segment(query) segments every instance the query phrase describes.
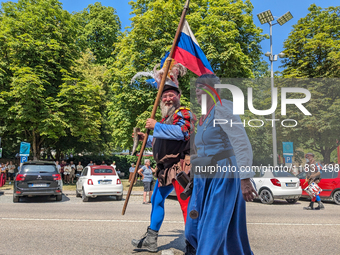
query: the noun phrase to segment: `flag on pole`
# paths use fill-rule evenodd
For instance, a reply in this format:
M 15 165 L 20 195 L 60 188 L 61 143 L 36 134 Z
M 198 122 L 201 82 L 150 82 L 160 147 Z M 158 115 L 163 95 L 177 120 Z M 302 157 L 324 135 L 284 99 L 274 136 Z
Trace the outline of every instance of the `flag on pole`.
M 185 20 L 176 46 L 174 51 L 173 58 L 174 59 L 193 72 L 200 77 L 202 74 L 213 74 L 213 71 L 208 60 L 200 47 L 194 35 L 189 26 L 188 22 Z

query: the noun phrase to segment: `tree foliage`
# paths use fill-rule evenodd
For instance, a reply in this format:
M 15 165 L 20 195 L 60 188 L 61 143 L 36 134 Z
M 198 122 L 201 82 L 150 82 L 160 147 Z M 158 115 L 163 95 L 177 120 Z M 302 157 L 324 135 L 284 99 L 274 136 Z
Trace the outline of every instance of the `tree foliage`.
M 130 80 L 137 72 L 151 70 L 159 63 L 166 51 L 170 50 L 183 8 L 185 1 L 175 0 L 171 1 L 159 0 L 138 0 L 130 3 L 133 9 L 132 14 L 134 14 L 130 29 L 122 35 L 119 42 L 115 46 L 116 59 L 111 68 L 113 79 L 113 91 L 115 95 L 110 110 L 110 116 L 114 127 L 113 136 L 116 145 L 126 149 L 132 146 L 131 132 L 134 126 L 144 127 L 145 119 L 149 117 L 157 92 L 144 82 L 131 85 Z M 222 0 L 217 1 L 199 0 L 191 3 L 189 13 L 186 17 L 202 49 L 211 63 L 212 67 L 217 75 L 225 77 L 253 77 L 253 69 L 256 62 L 260 61 L 260 52 L 259 43 L 263 38 L 261 30 L 254 25 L 251 12 L 253 7 L 249 1 L 238 1 Z M 181 100 L 184 105 L 189 103 L 189 79 L 196 76 L 190 73 L 185 77 L 180 79 L 179 83 L 183 93 Z
M 278 128 L 278 133 L 279 139 L 294 141 L 296 145 L 320 153 L 324 158 L 324 162 L 329 163 L 331 154 L 337 147 L 337 140 L 340 140 L 340 126 L 338 122 L 338 117 L 340 113 L 340 80 L 333 78 L 326 78 L 322 79 L 284 79 L 275 83 L 280 87 L 294 87 L 305 88 L 311 93 L 312 97 L 308 103 L 303 104 L 306 109 L 313 115 L 309 116 L 305 116 L 295 105 L 287 105 L 287 115 L 289 119 L 295 119 L 299 124 L 293 128 Z M 304 95 L 294 93 L 288 96 L 290 98 L 303 98 Z
M 59 87 L 62 83 L 63 71 L 70 69 L 78 55 L 75 44 L 76 29 L 72 15 L 62 9 L 60 2 L 53 0 L 19 0 L 18 3 L 8 2 L 2 4 L 0 30 L 0 51 L 2 62 L 2 91 L 0 95 L 0 110 L 3 114 L 1 116 L 7 132 L 17 133 L 20 137 L 32 142 L 33 154 L 37 156 L 42 143 L 46 137 L 56 138 L 63 133 L 63 121 L 58 111 L 58 106 L 56 98 Z
M 111 90 L 107 80 L 106 66 L 98 64 L 93 53 L 84 47 L 90 46 L 94 49 L 103 47 L 102 52 L 96 52 L 100 58 L 107 59 L 111 56 L 113 43 L 117 37 L 117 31 L 120 27 L 120 23 L 112 8 L 104 8 L 98 3 L 88 8 L 92 12 L 73 15 L 62 9 L 61 3 L 56 0 L 19 0 L 18 3 L 9 2 L 3 3 L 0 13 L 0 112 L 0 135 L 6 141 L 19 142 L 24 140 L 32 144 L 33 155 L 38 158 L 42 147 L 47 151 L 55 150 L 59 153 L 66 150 L 101 152 L 108 149 L 110 140 L 109 125 L 107 118 L 107 106 Z M 102 29 L 100 38 L 105 37 L 107 41 L 97 45 L 98 40 L 89 38 L 89 32 L 95 33 L 95 25 Z M 76 35 L 85 33 L 79 15 L 88 26 L 84 37 L 80 38 Z M 100 20 L 108 22 L 115 21 L 110 30 L 105 30 L 106 25 L 99 22 Z M 85 45 L 85 38 L 89 39 Z
M 98 2 L 94 3 L 96 4 L 91 4 L 81 12 L 75 14 L 75 15 L 79 22 L 81 29 L 77 38 L 78 44 L 84 53 L 88 49 L 93 52 L 96 59 L 96 63 L 103 64 L 110 60 L 112 61 L 114 49 L 114 45 L 117 41 L 118 35 L 120 34 L 121 24 L 119 18 L 116 14 L 116 10 L 112 7 L 107 7 L 103 6 Z
M 302 87 L 308 89 L 312 96 L 310 101 L 304 106 L 310 111 L 313 116 L 304 116 L 300 111 L 295 108 L 288 108 L 287 115 L 291 118 L 299 120 L 299 125 L 290 131 L 282 130 L 282 134 L 301 144 L 306 148 L 313 150 L 322 154 L 326 163 L 330 163 L 330 155 L 337 145 L 335 140 L 339 140 L 340 126 L 337 120 L 340 113 L 340 88 L 339 79 L 332 79 L 340 77 L 340 43 L 339 39 L 340 27 L 340 7 L 331 7 L 323 9 L 313 4 L 309 8 L 309 12 L 306 17 L 300 19 L 297 24 L 293 26 L 293 30 L 290 34 L 284 45 L 287 58 L 284 62 L 285 69 L 283 72 L 284 77 L 295 78 L 324 78 L 322 79 L 298 80 L 292 81 L 285 85 Z
M 340 25 L 340 7 L 331 7 L 323 9 L 313 4 L 308 8 L 309 12 L 306 17 L 300 19 L 297 24 L 293 26 L 293 30 L 284 44 L 285 52 L 287 54 L 287 58 L 283 61 L 285 69 L 283 72 L 284 77 L 320 78 L 329 77 L 340 77 L 340 43 L 339 39 Z

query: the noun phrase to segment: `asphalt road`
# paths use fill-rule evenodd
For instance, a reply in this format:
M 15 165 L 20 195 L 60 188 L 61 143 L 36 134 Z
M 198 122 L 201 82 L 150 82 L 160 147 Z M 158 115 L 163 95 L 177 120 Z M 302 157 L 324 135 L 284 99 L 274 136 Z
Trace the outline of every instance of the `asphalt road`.
M 137 238 L 144 234 L 149 223 L 151 205 L 142 205 L 142 196 L 131 196 L 125 216 L 121 216 L 121 211 L 125 201 L 115 201 L 115 198 L 101 198 L 84 203 L 73 195 L 64 196 L 62 202 L 56 202 L 52 199 L 44 198 L 28 198 L 19 203 L 12 203 L 12 196 L 4 193 L 0 198 L 0 254 L 115 254 L 150 254 L 144 251 L 140 252 L 134 249 L 130 243 L 132 238 Z M 296 204 L 291 205 L 282 200 L 278 200 L 272 205 L 264 205 L 259 202 L 247 203 L 248 236 L 254 254 L 302 254 L 340 254 L 339 230 L 340 226 L 340 207 L 330 202 L 325 204 L 326 209 L 321 211 L 306 211 L 301 208 L 308 205 L 308 201 L 300 201 Z M 166 216 L 158 240 L 160 252 L 157 254 L 165 254 L 170 249 L 176 254 L 183 254 L 184 248 L 184 225 L 178 202 L 172 199 L 167 199 L 165 206 Z

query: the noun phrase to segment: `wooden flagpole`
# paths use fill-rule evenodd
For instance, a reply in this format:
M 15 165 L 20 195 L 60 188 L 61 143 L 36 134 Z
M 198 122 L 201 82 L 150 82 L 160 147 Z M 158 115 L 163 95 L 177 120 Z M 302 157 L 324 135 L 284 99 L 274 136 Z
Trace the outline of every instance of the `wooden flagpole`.
M 175 48 L 184 23 L 186 14 L 189 8 L 189 6 L 190 0 L 187 0 L 183 10 L 179 24 L 176 33 L 172 46 L 170 53 L 165 63 L 165 68 L 164 73 L 162 77 L 161 83 L 159 87 L 156 99 L 153 108 L 152 113 L 150 118 L 155 119 L 155 115 L 157 110 L 163 90 L 166 79 L 168 74 L 172 59 Z M 122 215 L 124 215 L 126 210 L 127 205 L 130 197 L 134 182 L 136 174 L 138 170 L 141 160 L 147 141 L 150 131 L 150 129 L 148 129 L 143 141 L 143 143 L 140 152 L 132 178 L 128 192 L 126 196 L 125 202 L 122 211 Z M 136 135 L 138 134 L 133 134 Z

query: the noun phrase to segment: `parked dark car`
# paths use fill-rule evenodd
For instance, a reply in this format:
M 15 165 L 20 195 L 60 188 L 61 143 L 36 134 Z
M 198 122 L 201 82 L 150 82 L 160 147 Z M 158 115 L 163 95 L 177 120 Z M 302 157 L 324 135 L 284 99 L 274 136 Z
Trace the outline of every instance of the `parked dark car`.
M 14 183 L 13 202 L 19 202 L 20 197 L 29 196 L 55 196 L 57 201 L 62 201 L 62 185 L 63 187 L 61 176 L 56 167 L 55 162 L 40 161 L 24 162 L 19 171 L 16 175 Z

